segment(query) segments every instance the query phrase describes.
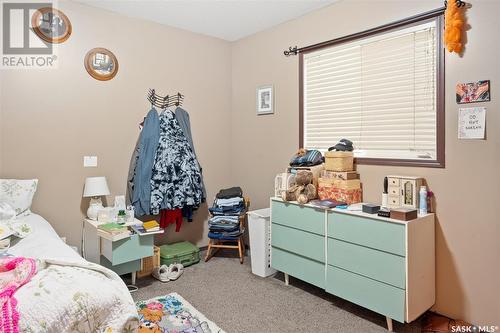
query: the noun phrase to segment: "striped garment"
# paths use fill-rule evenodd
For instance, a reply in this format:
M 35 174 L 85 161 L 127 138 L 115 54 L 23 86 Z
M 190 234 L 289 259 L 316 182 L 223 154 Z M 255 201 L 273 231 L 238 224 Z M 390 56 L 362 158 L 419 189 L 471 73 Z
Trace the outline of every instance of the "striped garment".
M 307 150 L 306 154 L 302 156 L 299 156 L 295 155 L 290 162 L 290 166 L 294 167 L 305 166 L 312 166 L 320 164 L 323 162 L 323 157 L 320 151 L 316 150 Z
M 219 222 L 234 223 L 238 223 L 239 221 L 239 216 L 225 215 L 217 215 L 219 216 L 214 216 L 209 219 L 209 224 L 210 222 L 215 223 Z

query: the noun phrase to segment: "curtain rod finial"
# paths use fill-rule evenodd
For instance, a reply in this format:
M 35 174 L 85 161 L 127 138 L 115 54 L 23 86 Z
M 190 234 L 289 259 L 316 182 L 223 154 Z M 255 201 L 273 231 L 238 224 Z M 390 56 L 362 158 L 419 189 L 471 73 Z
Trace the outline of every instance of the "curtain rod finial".
M 297 46 L 293 47 L 290 46 L 288 50 L 286 50 L 283 52 L 285 56 L 297 55 L 299 52 L 298 48 Z

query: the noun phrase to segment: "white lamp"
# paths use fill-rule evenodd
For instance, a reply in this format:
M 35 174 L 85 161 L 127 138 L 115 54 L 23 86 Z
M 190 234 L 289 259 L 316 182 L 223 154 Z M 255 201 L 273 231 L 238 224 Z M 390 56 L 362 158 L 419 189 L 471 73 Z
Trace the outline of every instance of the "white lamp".
M 85 185 L 84 190 L 83 197 L 91 197 L 90 204 L 87 213 L 88 218 L 93 220 L 97 220 L 98 211 L 103 208 L 101 196 L 105 195 L 109 195 L 110 193 L 105 177 L 88 177 L 85 181 Z

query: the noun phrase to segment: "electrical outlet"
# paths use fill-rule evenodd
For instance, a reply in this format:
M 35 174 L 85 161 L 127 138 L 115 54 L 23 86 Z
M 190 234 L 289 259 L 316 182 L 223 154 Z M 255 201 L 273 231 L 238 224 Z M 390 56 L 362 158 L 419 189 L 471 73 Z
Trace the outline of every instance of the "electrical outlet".
M 84 156 L 84 160 L 83 163 L 84 167 L 97 167 L 97 156 Z

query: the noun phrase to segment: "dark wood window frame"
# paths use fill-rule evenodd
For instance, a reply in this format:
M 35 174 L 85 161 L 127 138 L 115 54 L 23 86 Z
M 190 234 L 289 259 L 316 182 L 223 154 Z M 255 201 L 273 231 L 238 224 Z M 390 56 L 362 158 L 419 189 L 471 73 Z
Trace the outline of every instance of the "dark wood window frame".
M 381 165 L 404 166 L 444 168 L 445 163 L 445 73 L 444 54 L 445 50 L 443 46 L 444 8 L 440 8 L 435 10 L 361 32 L 335 39 L 308 46 L 300 49 L 299 58 L 299 146 L 303 148 L 304 140 L 304 88 L 303 83 L 304 71 L 304 54 L 355 40 L 425 23 L 431 21 L 436 21 L 437 46 L 436 97 L 436 159 L 432 160 L 400 159 L 378 158 L 356 158 L 356 163 L 370 165 Z

